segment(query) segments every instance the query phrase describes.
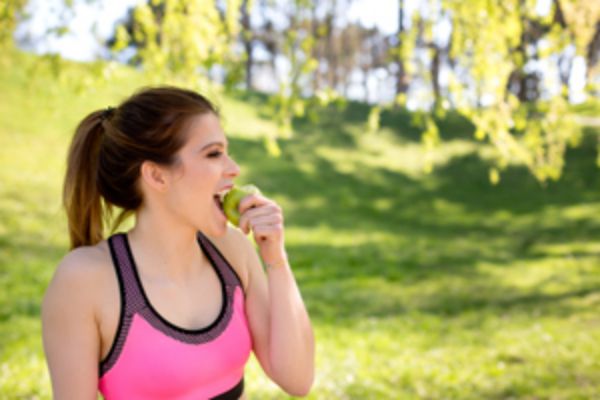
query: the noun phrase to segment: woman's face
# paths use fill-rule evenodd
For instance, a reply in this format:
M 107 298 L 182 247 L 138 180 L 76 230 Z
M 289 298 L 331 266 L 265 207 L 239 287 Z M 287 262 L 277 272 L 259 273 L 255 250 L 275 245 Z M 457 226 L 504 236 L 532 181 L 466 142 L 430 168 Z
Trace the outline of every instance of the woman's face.
M 212 113 L 193 117 L 188 128 L 186 144 L 179 150 L 180 165 L 172 173 L 170 180 L 171 184 L 167 197 L 173 212 L 182 218 L 184 222 L 191 223 L 197 229 L 210 236 L 220 236 L 226 232 L 227 220 L 220 207 L 218 195 L 230 189 L 233 185 L 233 179 L 238 176 L 240 171 L 239 167 L 228 155 L 228 143 L 218 117 Z

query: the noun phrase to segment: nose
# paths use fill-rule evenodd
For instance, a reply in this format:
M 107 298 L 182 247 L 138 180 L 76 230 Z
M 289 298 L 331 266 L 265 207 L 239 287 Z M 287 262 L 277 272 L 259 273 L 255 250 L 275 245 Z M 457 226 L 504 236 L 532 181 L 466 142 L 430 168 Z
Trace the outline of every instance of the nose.
M 238 164 L 229 156 L 227 156 L 228 160 L 228 162 L 226 168 L 225 173 L 229 178 L 233 178 L 237 177 L 240 173 L 240 168 Z

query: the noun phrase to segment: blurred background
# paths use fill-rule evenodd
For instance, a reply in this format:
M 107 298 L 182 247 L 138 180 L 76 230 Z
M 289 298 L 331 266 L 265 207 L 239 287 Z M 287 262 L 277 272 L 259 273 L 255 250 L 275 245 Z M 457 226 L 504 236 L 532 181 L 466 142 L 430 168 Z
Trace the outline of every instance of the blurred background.
M 600 176 L 600 2 L 585 0 L 188 0 L 1 0 L 0 5 L 0 369 L 0 399 L 50 399 L 51 390 L 41 344 L 40 301 L 55 268 L 69 247 L 61 194 L 66 152 L 76 124 L 90 111 L 116 105 L 140 86 L 173 83 L 200 91 L 219 105 L 234 159 L 243 167 L 239 182 L 253 182 L 285 208 L 287 249 L 317 335 L 317 377 L 310 399 L 600 399 Z M 269 382 L 252 359 L 247 372 L 247 393 L 250 399 L 284 399 L 288 397 Z

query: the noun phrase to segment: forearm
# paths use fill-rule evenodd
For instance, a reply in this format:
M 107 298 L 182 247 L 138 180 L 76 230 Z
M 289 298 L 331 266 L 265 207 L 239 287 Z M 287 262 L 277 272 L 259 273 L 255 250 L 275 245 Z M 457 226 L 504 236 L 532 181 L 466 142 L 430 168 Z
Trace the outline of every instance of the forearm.
M 239 208 L 241 214 L 240 227 L 244 233 L 253 232 L 255 242 L 258 246 L 260 257 L 267 266 L 267 283 L 257 265 L 251 270 L 257 279 L 250 278 L 252 287 L 256 288 L 256 296 L 252 302 L 253 330 L 257 336 L 255 346 L 262 364 L 269 376 L 288 393 L 295 396 L 302 396 L 308 393 L 312 385 L 314 374 L 314 338 L 309 318 L 287 259 L 285 248 L 282 210 L 276 203 L 259 195 L 249 195 L 240 203 Z
M 307 393 L 312 384 L 314 373 L 314 338 L 310 320 L 288 262 L 279 265 L 268 267 L 269 302 L 270 312 L 270 361 L 272 372 L 283 385 L 300 395 Z

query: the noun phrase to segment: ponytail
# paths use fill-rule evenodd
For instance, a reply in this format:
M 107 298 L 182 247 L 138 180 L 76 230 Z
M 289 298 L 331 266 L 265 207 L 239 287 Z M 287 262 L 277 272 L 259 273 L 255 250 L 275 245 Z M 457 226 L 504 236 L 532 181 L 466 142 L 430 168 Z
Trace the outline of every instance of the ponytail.
M 105 112 L 101 110 L 93 112 L 83 119 L 77 128 L 69 149 L 67 159 L 67 166 L 63 189 L 63 204 L 66 210 L 70 240 L 70 249 L 83 246 L 96 244 L 103 239 L 103 217 L 102 202 L 97 183 L 97 177 L 99 153 L 104 132 Z

